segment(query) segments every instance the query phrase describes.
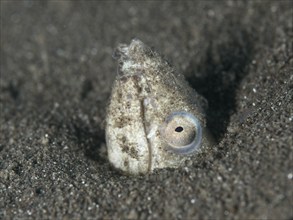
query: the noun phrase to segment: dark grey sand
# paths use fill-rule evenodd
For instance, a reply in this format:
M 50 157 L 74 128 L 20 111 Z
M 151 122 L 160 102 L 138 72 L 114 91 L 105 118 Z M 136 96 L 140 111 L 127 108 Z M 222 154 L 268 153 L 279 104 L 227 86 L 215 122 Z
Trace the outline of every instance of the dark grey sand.
M 1 107 L 0 128 L 0 219 L 12 218 L 25 219 L 30 217 L 39 219 L 56 218 L 92 218 L 189 219 L 292 219 L 293 177 L 293 101 L 292 2 L 288 1 L 264 1 L 223 2 L 193 2 L 177 3 L 173 1 L 161 2 L 153 1 L 147 2 L 75 2 L 1 1 L 1 66 L 0 101 Z M 208 126 L 218 142 L 216 146 L 196 156 L 187 166 L 177 170 L 170 169 L 158 171 L 151 175 L 135 177 L 125 176 L 111 167 L 107 160 L 104 132 L 105 112 L 117 67 L 111 56 L 113 49 L 119 42 L 129 43 L 134 36 L 157 49 L 186 76 L 192 87 L 209 100 Z

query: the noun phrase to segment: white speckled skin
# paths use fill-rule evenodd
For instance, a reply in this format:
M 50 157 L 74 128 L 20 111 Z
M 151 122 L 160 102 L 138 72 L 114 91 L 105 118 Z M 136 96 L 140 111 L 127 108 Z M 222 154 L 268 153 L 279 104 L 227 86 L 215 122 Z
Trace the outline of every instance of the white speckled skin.
M 174 69 L 157 53 L 151 49 L 139 40 L 133 39 L 130 45 L 120 45 L 117 49 L 115 55 L 118 60 L 118 74 L 113 86 L 110 102 L 108 109 L 106 124 L 106 137 L 109 161 L 117 168 L 131 174 L 137 174 L 151 172 L 156 168 L 176 167 L 180 166 L 184 161 L 190 159 L 190 155 L 181 155 L 170 151 L 168 144 L 162 137 L 160 131 L 166 118 L 174 112 L 187 112 L 195 116 L 201 124 L 203 132 L 201 146 L 210 144 L 206 129 L 206 123 L 203 106 L 206 105 L 206 101 L 193 90 L 184 79 L 182 75 L 175 73 Z

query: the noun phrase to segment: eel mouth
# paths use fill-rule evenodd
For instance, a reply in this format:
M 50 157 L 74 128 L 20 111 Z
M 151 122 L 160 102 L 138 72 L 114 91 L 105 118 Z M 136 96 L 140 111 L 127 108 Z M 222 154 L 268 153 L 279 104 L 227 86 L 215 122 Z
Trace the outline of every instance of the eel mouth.
M 152 152 L 150 140 L 147 138 L 148 132 L 148 127 L 146 119 L 146 110 L 145 101 L 147 94 L 146 90 L 151 90 L 148 87 L 147 78 L 144 76 L 145 70 L 149 66 L 144 62 L 151 57 L 152 52 L 150 48 L 141 41 L 137 39 L 133 39 L 129 45 L 125 44 L 121 44 L 114 50 L 113 54 L 113 58 L 118 61 L 118 68 L 119 82 L 123 83 L 129 80 L 133 80 L 134 85 L 137 92 L 137 97 L 135 97 L 139 100 L 140 110 L 140 119 L 143 126 L 142 127 L 144 133 L 145 141 L 148 152 L 147 167 L 148 167 L 147 172 L 151 172 L 152 168 Z
M 146 113 L 145 105 L 144 104 L 144 100 L 140 100 L 141 112 L 141 117 L 144 131 L 147 145 L 148 149 L 148 172 L 151 172 L 152 168 L 152 150 L 150 141 L 148 137 L 147 136 L 148 133 L 147 132 L 148 129 L 147 128 L 145 115 Z

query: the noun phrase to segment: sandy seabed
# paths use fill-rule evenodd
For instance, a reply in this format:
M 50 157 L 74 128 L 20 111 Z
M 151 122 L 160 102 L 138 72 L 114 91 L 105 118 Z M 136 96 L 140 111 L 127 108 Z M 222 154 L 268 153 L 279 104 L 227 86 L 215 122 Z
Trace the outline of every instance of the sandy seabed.
M 293 182 L 293 70 L 292 33 L 293 7 L 291 1 L 186 1 L 182 4 L 171 1 L 128 2 L 32 1 L 1 1 L 1 43 L 0 122 L 0 219 L 29 219 L 81 218 L 142 219 L 293 219 Z M 126 176 L 111 167 L 107 160 L 104 127 L 106 108 L 117 68 L 116 63 L 112 58 L 112 52 L 119 42 L 128 43 L 135 36 L 160 51 L 187 79 L 192 87 L 209 101 L 208 125 L 217 142 L 215 148 L 196 156 L 189 164 L 179 169 L 165 169 L 146 176 Z

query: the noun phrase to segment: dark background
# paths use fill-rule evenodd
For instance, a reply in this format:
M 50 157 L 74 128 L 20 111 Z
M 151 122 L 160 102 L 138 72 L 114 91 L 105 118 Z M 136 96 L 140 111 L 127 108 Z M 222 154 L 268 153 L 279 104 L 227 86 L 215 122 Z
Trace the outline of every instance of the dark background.
M 1 1 L 1 18 L 0 147 L 0 218 L 66 218 L 118 218 L 209 219 L 213 218 L 232 219 L 292 219 L 293 141 L 293 103 L 292 2 L 288 1 L 185 1 L 181 3 L 170 1 L 129 2 L 101 1 L 44 1 Z M 168 169 L 158 171 L 150 175 L 135 177 L 123 175 L 111 167 L 107 160 L 104 127 L 106 108 L 117 67 L 111 55 L 118 43 L 129 43 L 134 36 L 160 51 L 187 79 L 193 88 L 209 100 L 208 125 L 218 144 L 210 151 L 197 156 L 184 167 L 176 170 Z

